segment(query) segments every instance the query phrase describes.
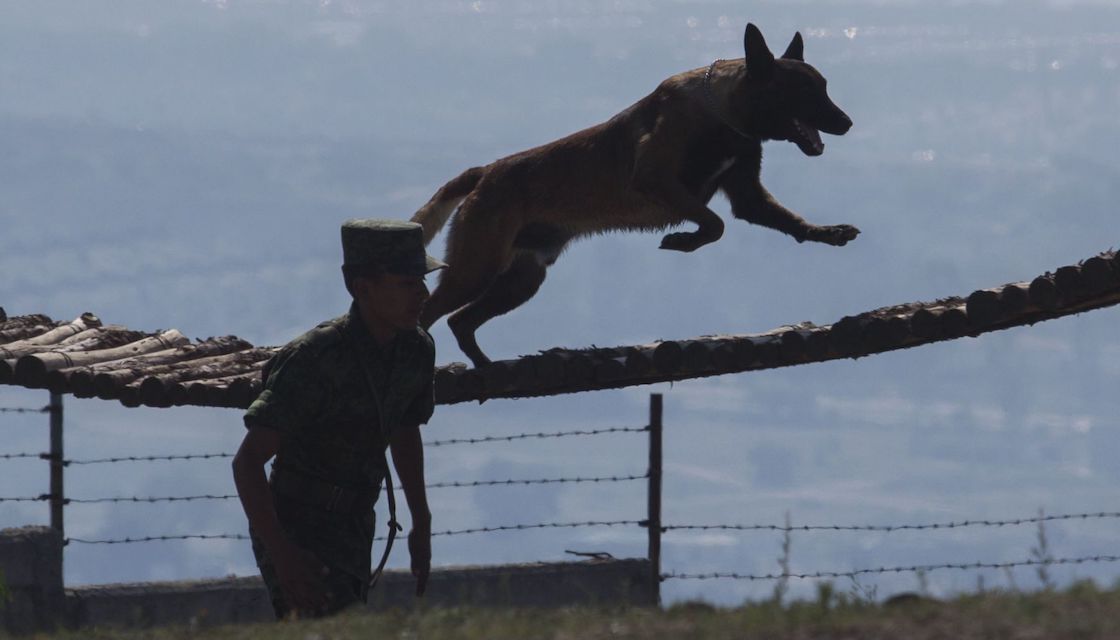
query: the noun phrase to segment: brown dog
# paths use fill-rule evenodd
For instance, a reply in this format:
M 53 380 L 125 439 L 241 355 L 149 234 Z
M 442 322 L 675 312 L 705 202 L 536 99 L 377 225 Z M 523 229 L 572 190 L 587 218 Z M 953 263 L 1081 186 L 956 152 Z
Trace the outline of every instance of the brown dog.
M 734 216 L 787 234 L 797 239 L 843 246 L 860 232 L 850 225 L 816 226 L 779 204 L 760 183 L 761 145 L 764 140 L 785 140 L 795 143 L 807 156 L 821 155 L 824 147 L 818 131 L 842 136 L 852 125 L 850 118 L 827 97 L 825 78 L 803 60 L 803 40 L 798 32 L 781 58 L 775 60 L 757 27 L 748 23 L 745 34 L 745 59 L 727 60 L 669 77 L 652 93 L 608 121 L 550 143 L 468 170 L 443 186 L 411 219 L 422 225 L 427 244 L 459 208 L 451 223 L 445 259 L 449 264 L 421 317 L 425 329 L 446 314 L 457 311 L 447 321 L 463 352 L 478 366 L 489 362 L 476 343 L 474 332 L 486 321 L 520 306 L 536 293 L 550 267 L 570 241 L 578 237 L 619 230 L 662 230 L 689 221 L 699 226 L 695 231 L 671 233 L 663 237 L 660 248 L 690 252 L 721 237 L 725 224 L 706 204 L 719 189 L 729 198 Z

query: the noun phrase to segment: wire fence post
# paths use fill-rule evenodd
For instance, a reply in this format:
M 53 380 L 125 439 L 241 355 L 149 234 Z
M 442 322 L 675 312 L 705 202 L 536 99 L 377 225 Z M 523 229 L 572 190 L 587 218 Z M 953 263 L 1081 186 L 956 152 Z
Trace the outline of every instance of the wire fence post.
M 648 535 L 648 557 L 650 564 L 650 583 L 656 605 L 660 606 L 660 594 L 661 572 L 660 568 L 662 524 L 661 519 L 662 461 L 662 417 L 663 399 L 661 394 L 650 394 L 649 447 L 648 500 L 648 515 L 646 524 Z
M 64 467 L 63 440 L 63 402 L 61 394 L 51 391 L 50 396 L 50 403 L 48 407 L 50 418 L 50 448 L 49 452 L 50 476 L 49 492 L 50 498 L 50 526 L 58 531 L 64 536 L 64 523 L 63 519 L 64 497 L 63 473 Z

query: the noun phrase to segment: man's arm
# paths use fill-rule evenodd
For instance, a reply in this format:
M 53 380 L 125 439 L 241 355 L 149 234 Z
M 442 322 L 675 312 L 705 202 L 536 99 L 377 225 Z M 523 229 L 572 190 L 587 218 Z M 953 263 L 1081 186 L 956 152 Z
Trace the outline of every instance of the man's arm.
M 391 437 L 390 444 L 393 460 L 412 519 L 412 528 L 408 537 L 412 573 L 417 579 L 417 596 L 423 595 L 430 571 L 431 551 L 431 516 L 426 496 L 424 470 L 423 445 L 418 425 L 402 426 Z
M 275 566 L 281 591 L 294 609 L 309 611 L 319 610 L 326 605 L 326 590 L 322 578 L 325 568 L 314 555 L 295 545 L 281 529 L 271 492 L 264 471 L 264 466 L 276 453 L 279 447 L 279 433 L 274 429 L 258 425 L 249 429 L 232 463 L 234 481 L 251 529 L 261 541 Z

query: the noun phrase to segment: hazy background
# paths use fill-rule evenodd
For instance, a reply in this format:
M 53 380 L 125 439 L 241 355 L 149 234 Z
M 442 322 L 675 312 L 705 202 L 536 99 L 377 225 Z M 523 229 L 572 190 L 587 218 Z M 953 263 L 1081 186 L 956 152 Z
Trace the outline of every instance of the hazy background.
M 830 93 L 856 124 L 815 159 L 780 141 L 767 144 L 763 181 L 782 202 L 818 224 L 854 223 L 864 234 L 844 249 L 797 243 L 774 232 L 731 220 L 723 240 L 690 255 L 657 250 L 658 235 L 619 235 L 583 241 L 564 254 L 535 300 L 480 330 L 479 341 L 490 356 L 503 359 L 553 346 L 619 345 L 713 333 L 762 331 L 804 319 L 824 323 L 877 306 L 956 294 L 1037 275 L 1109 248 L 1116 242 L 1120 133 L 1120 2 L 721 2 L 568 1 L 564 2 L 145 1 L 0 2 L 0 303 L 10 315 L 42 313 L 64 320 L 92 310 L 106 322 L 142 329 L 177 328 L 192 337 L 235 334 L 261 345 L 281 344 L 348 306 L 339 274 L 338 224 L 352 216 L 407 218 L 436 188 L 462 170 L 602 121 L 645 95 L 668 75 L 742 54 L 742 28 L 753 20 L 779 55 L 797 29 L 806 37 L 806 59 L 828 76 Z M 676 524 L 780 524 L 787 511 L 795 524 L 900 524 L 1116 509 L 1120 351 L 1116 308 L 998 334 L 863 359 L 619 391 L 439 407 L 426 439 L 645 424 L 649 391 L 666 394 L 665 522 Z M 1027 560 L 1037 530 L 1023 526 L 906 533 L 796 533 L 791 569 L 807 572 L 899 565 Z M 67 457 L 233 451 L 243 433 L 238 411 L 125 409 L 114 402 L 66 399 Z M 430 490 L 436 530 L 553 521 L 644 518 L 644 482 Z M 647 462 L 644 436 L 625 435 L 429 449 L 429 481 L 643 473 Z M 70 584 L 255 573 L 247 541 L 194 541 L 66 548 L 66 579 Z M 436 538 L 436 565 L 565 559 L 564 549 L 644 556 L 645 530 L 629 528 L 532 531 Z M 91 538 L 246 531 L 237 501 L 69 506 L 66 535 Z M 227 459 L 68 468 L 69 497 L 233 493 Z M 665 570 L 776 573 L 781 540 L 776 533 L 670 532 L 664 538 Z M 1117 521 L 1049 524 L 1050 549 L 1057 557 L 1117 553 Z M 663 587 L 668 601 L 696 597 L 726 604 L 770 594 L 772 582 L 670 580 Z M 2 414 L 0 453 L 44 450 L 46 416 Z M 0 495 L 37 495 L 47 490 L 42 461 L 2 461 Z M 44 504 L 0 502 L 0 527 L 47 521 Z M 937 571 L 927 577 L 936 594 L 977 588 L 977 572 Z M 1115 564 L 1052 569 L 1061 583 L 1086 575 L 1110 584 L 1120 571 Z M 1038 586 L 1034 569 L 980 573 L 988 586 Z M 882 595 L 919 586 L 913 573 L 859 579 Z M 3 387 L 0 406 L 42 406 L 47 393 Z M 442 322 L 434 330 L 441 363 L 463 359 Z M 793 581 L 793 595 L 811 594 L 811 581 Z M 403 546 L 390 565 L 408 566 Z

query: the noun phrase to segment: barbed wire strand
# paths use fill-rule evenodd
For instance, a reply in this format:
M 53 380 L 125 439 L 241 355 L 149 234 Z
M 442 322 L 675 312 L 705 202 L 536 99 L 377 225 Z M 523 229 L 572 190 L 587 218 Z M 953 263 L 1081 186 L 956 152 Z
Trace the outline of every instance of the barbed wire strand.
M 620 482 L 643 479 L 648 477 L 648 473 L 643 475 L 599 477 L 573 477 L 530 479 L 509 479 L 465 482 L 459 481 L 428 484 L 425 488 L 437 488 L 524 485 L 563 483 L 597 483 Z M 239 498 L 236 494 L 217 495 L 206 494 L 202 495 L 174 496 L 127 496 L 84 498 L 65 498 L 63 504 L 129 503 L 183 502 L 209 500 L 226 500 Z M 44 494 L 36 497 L 0 497 L 0 502 L 50 500 L 50 494 Z
M 516 479 L 498 480 L 472 481 L 467 482 L 461 481 L 440 482 L 424 485 L 428 488 L 471 487 L 505 485 L 527 485 L 573 483 L 601 483 L 630 481 L 648 478 L 648 473 L 639 475 L 596 477 L 569 477 L 515 480 Z
M 948 569 L 959 570 L 1004 569 L 1027 566 L 1078 565 L 1087 563 L 1110 562 L 1120 562 L 1120 556 L 1106 555 L 1098 555 L 1073 558 L 1037 559 L 1009 562 L 995 562 L 953 563 L 871 568 L 842 572 L 822 571 L 809 573 L 761 574 L 744 574 L 723 572 L 701 573 L 666 573 L 661 575 L 661 580 L 674 579 L 704 580 L 715 579 L 729 579 L 755 581 L 795 578 L 800 579 L 839 578 L 854 578 L 861 575 L 895 573 L 914 573 Z
M 0 458 L 5 460 L 27 458 L 37 458 L 49 459 L 51 454 L 41 453 L 10 453 L 8 454 L 0 454 Z
M 107 539 L 94 539 L 68 538 L 64 541 L 64 545 L 69 543 L 92 544 L 119 544 L 161 541 L 198 539 L 208 540 L 217 539 L 247 540 L 251 538 L 247 535 L 243 534 L 186 534 L 182 535 L 168 535 L 141 537 L 137 538 Z
M 200 454 L 179 454 L 144 456 L 131 456 L 107 458 L 95 459 L 73 460 L 64 460 L 64 465 L 83 465 L 127 462 L 150 461 L 188 460 L 197 459 L 224 458 L 231 458 L 235 455 L 231 453 L 204 453 Z
M 592 430 L 575 430 L 563 432 L 547 432 L 525 433 L 508 436 L 497 436 L 440 440 L 424 443 L 429 447 L 447 446 L 457 444 L 474 444 L 535 438 L 540 439 L 595 435 L 615 433 L 644 432 L 649 431 L 648 427 L 616 427 Z M 94 459 L 69 459 L 62 461 L 65 466 L 128 462 L 185 460 L 219 458 L 232 458 L 235 454 L 223 452 L 222 453 L 180 454 L 139 456 L 128 456 Z M 0 459 L 35 457 L 40 454 L 0 454 Z M 41 411 L 20 409 L 20 411 Z
M 661 528 L 665 532 L 680 530 L 724 530 L 755 531 L 759 530 L 785 532 L 812 531 L 856 531 L 889 532 L 912 530 L 924 530 L 951 529 L 967 527 L 998 527 L 1067 520 L 1112 519 L 1120 518 L 1120 512 L 1095 512 L 1091 513 L 1060 514 L 1001 520 L 969 520 L 922 524 L 882 525 L 807 525 L 793 526 L 765 524 L 742 525 L 738 524 L 690 525 L 666 525 Z
M 123 503 L 124 502 L 147 503 L 164 502 L 180 502 L 210 500 L 225 500 L 238 498 L 237 494 L 229 495 L 209 495 L 175 496 L 167 496 L 145 497 L 139 496 L 117 497 L 87 498 L 66 498 L 63 504 Z
M 541 439 L 597 435 L 615 433 L 644 432 L 649 430 L 648 426 L 642 427 L 618 427 L 590 430 L 576 430 L 560 432 L 549 432 L 525 433 L 508 436 L 492 436 L 473 438 L 463 438 L 439 440 L 424 443 L 426 447 L 435 447 L 459 444 L 474 444 L 537 438 Z
M 551 528 L 569 528 L 636 525 L 642 521 L 634 520 L 622 520 L 620 521 L 590 521 L 580 522 L 523 524 L 456 530 L 450 530 L 433 532 L 431 536 L 446 536 L 463 535 L 487 532 L 494 532 Z M 246 540 L 249 536 L 242 534 L 230 534 L 199 534 L 167 535 L 110 539 L 96 539 L 68 538 L 65 543 L 96 544 L 116 544 L 195 539 L 223 539 Z M 384 541 L 386 537 L 378 536 L 375 541 Z
M 49 405 L 44 407 L 38 408 L 5 407 L 0 407 L 0 413 L 47 413 L 51 410 Z

